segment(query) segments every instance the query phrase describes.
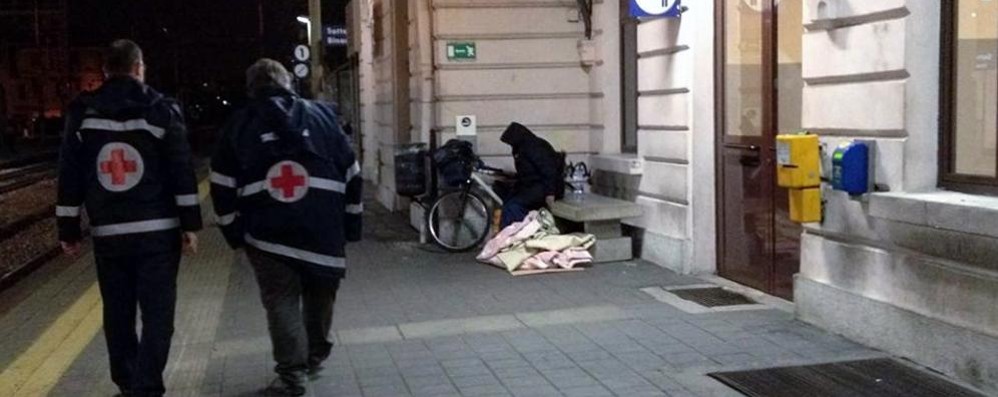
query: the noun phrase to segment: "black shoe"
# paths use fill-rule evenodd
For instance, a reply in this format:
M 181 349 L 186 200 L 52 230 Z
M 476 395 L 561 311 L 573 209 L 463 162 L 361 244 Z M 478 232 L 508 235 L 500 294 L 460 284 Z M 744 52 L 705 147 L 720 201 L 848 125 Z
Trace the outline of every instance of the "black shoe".
M 322 364 L 325 360 L 325 357 L 321 358 L 317 357 L 309 357 L 307 365 L 308 365 L 307 372 L 308 376 L 313 376 L 321 372 L 324 368 Z
M 307 371 L 307 374 L 310 380 L 315 380 L 321 377 L 321 373 L 324 368 L 320 363 L 316 364 L 310 364 Z
M 282 376 L 271 382 L 271 383 L 262 393 L 266 396 L 301 396 L 307 394 L 307 389 L 306 387 L 307 381 L 304 377 L 294 376 Z

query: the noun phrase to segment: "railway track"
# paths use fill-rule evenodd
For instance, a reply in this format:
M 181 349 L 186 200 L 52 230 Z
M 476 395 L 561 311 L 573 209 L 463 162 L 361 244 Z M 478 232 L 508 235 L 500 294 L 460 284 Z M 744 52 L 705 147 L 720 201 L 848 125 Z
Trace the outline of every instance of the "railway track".
M 0 164 L 0 259 L 0 291 L 4 290 L 59 255 L 60 249 L 55 239 L 55 183 L 51 180 L 55 175 L 56 165 L 50 158 L 37 157 L 31 161 L 22 161 L 15 164 L 8 163 Z
M 43 161 L 37 163 L 26 165 L 19 167 L 0 170 L 0 195 L 8 193 L 34 184 L 43 180 L 55 177 L 57 164 L 53 161 Z

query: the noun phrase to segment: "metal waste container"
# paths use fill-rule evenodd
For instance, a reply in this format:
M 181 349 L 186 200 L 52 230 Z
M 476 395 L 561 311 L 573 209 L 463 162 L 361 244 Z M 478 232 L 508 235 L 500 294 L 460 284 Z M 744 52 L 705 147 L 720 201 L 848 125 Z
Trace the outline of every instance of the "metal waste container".
M 412 197 L 425 194 L 427 190 L 427 162 L 426 160 L 428 156 L 427 145 L 422 143 L 414 143 L 412 144 L 404 144 L 397 147 L 395 155 L 395 173 L 396 191 L 397 195 Z

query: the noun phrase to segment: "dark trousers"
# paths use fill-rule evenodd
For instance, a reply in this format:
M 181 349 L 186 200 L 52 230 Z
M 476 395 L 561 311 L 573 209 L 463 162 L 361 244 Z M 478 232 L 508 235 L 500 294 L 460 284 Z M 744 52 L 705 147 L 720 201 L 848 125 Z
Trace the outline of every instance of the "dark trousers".
M 138 256 L 106 257 L 97 256 L 96 261 L 99 284 L 103 302 L 104 332 L 108 350 L 112 380 L 121 389 L 130 391 L 136 396 L 163 395 L 165 391 L 162 374 L 168 359 L 174 327 L 177 280 L 180 252 L 173 252 Z M 141 312 L 141 337 L 136 332 L 136 317 Z
M 273 348 L 273 356 L 276 363 L 275 371 L 284 379 L 294 382 L 311 366 L 317 366 L 329 356 L 333 345 L 328 336 L 331 328 L 335 298 L 340 279 L 320 276 L 306 271 L 301 264 L 249 248 L 247 253 L 259 285 L 263 305 L 267 313 L 268 326 Z
M 504 201 L 500 223 L 502 229 L 513 223 L 521 221 L 528 215 L 530 211 L 537 210 L 545 206 L 545 196 L 541 187 L 532 187 L 524 188 L 514 188 L 507 192 L 498 193 Z

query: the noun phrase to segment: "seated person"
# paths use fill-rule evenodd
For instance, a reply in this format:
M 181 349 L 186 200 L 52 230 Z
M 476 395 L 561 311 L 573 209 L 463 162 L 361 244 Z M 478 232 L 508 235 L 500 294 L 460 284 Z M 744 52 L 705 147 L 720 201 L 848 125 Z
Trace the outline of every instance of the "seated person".
M 539 209 L 564 196 L 563 170 L 564 166 L 564 157 L 554 149 L 550 143 L 537 136 L 524 126 L 515 122 L 510 124 L 501 136 L 501 141 L 511 146 L 516 168 L 516 181 L 512 186 L 505 189 L 497 189 L 504 202 L 501 221 L 501 227 L 523 220 L 530 211 Z

